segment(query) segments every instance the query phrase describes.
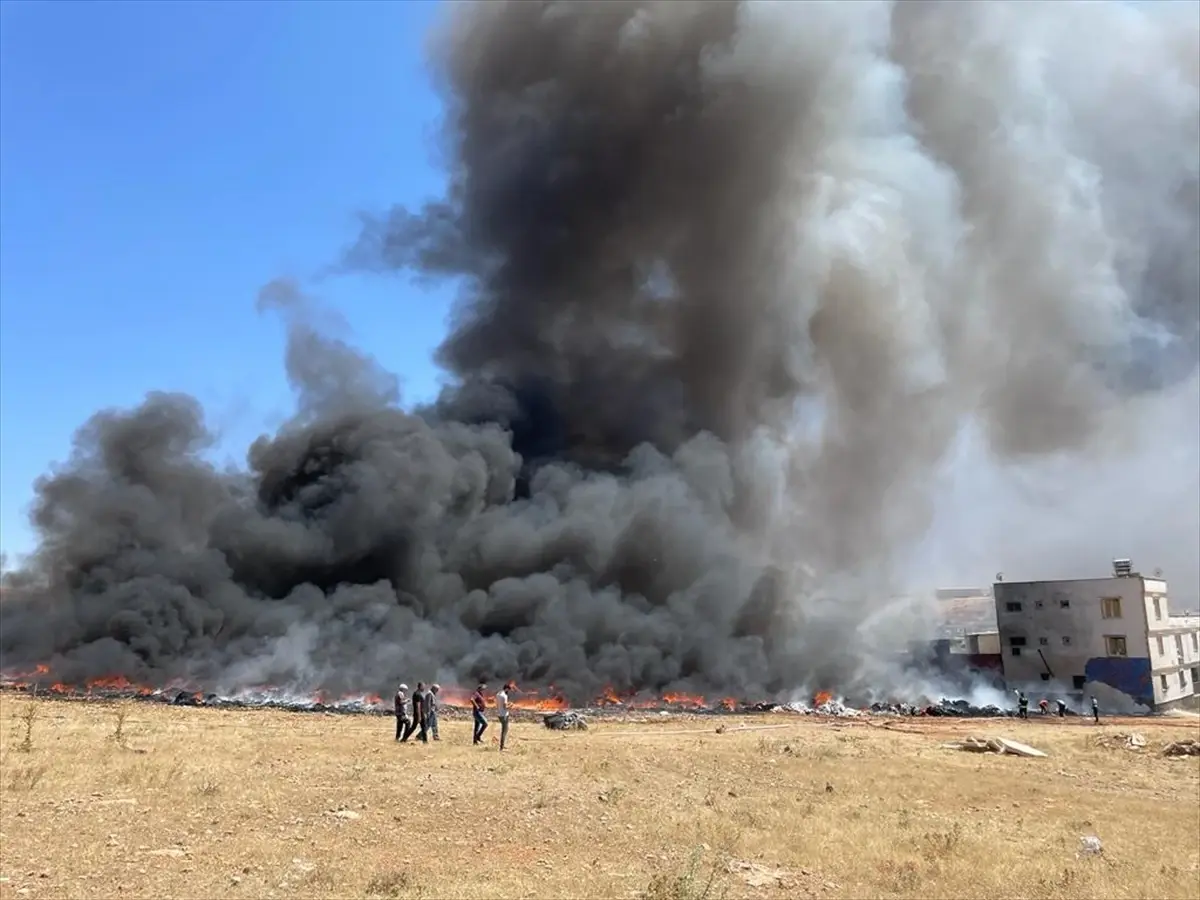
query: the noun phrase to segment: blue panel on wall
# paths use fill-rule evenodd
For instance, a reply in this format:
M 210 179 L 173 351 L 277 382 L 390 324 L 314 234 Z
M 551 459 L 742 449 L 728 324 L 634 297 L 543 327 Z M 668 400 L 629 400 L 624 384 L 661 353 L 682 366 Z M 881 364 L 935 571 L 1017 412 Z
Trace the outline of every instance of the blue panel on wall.
M 1085 666 L 1085 677 L 1088 682 L 1100 682 L 1124 693 L 1136 701 L 1147 706 L 1153 706 L 1153 686 L 1150 660 L 1146 658 L 1101 657 L 1089 659 Z

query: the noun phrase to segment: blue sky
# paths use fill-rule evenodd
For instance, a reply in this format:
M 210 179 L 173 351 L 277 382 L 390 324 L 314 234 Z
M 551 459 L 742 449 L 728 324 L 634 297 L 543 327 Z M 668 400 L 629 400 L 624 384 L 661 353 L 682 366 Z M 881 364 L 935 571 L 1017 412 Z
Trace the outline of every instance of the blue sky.
M 240 460 L 250 439 L 275 426 L 291 404 L 282 367 L 282 333 L 278 323 L 253 311 L 257 288 L 278 275 L 305 276 L 333 258 L 354 237 L 356 212 L 417 203 L 440 192 L 444 180 L 431 148 L 440 109 L 423 66 L 422 40 L 437 7 L 429 2 L 86 2 L 3 0 L 0 13 L 0 546 L 10 553 L 27 552 L 34 540 L 26 517 L 35 478 L 69 454 L 72 432 L 99 408 L 135 405 L 148 390 L 178 390 L 198 396 L 223 436 L 221 454 Z M 406 402 L 430 396 L 438 381 L 429 356 L 444 332 L 448 295 L 394 280 L 352 277 L 324 283 L 317 294 L 347 317 L 358 343 L 403 378 Z

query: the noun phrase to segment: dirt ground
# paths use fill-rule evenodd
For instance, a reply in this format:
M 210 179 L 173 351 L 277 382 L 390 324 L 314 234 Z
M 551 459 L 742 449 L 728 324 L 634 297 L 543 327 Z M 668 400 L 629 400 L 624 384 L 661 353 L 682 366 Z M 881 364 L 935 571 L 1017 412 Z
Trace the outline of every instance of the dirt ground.
M 535 719 L 514 724 L 510 750 L 471 746 L 468 720 L 443 718 L 441 742 L 427 746 L 394 744 L 389 718 L 37 700 L 0 695 L 0 898 L 156 897 L 629 898 L 688 900 L 723 897 L 784 898 L 1200 897 L 1200 758 L 1164 759 L 1163 743 L 1200 734 L 1200 719 L 1091 723 L 1079 721 L 829 720 L 782 715 L 713 718 L 644 716 L 642 721 L 594 720 L 588 732 L 550 733 Z M 969 734 L 1008 736 L 1046 751 L 1046 759 L 973 754 L 941 746 L 950 736 Z M 1081 855 L 1081 837 L 1095 835 L 1103 843 L 1100 855 Z M 1137 730 L 1148 746 L 1130 751 L 1117 735 Z

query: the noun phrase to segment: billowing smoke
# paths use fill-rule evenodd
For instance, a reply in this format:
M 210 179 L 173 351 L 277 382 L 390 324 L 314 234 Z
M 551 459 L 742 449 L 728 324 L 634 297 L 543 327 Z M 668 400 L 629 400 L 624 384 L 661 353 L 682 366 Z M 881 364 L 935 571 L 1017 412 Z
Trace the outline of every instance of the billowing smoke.
M 948 450 L 968 426 L 994 459 L 1010 465 L 1138 453 L 1130 422 L 1148 400 L 1194 378 L 1199 358 L 1200 12 L 1195 4 L 1046 3 L 492 2 L 451 7 L 432 44 L 435 69 L 446 98 L 451 187 L 438 202 L 369 219 L 342 265 L 455 279 L 463 289 L 452 328 L 438 355 L 452 382 L 432 407 L 406 412 L 385 369 L 322 332 L 301 286 L 273 283 L 259 299 L 288 325 L 287 370 L 299 400 L 295 419 L 250 447 L 245 471 L 222 471 L 205 460 L 213 438 L 194 399 L 160 393 L 131 411 L 99 413 L 79 431 L 72 459 L 39 483 L 33 518 L 42 540 L 36 554 L 8 580 L 0 642 L 5 666 L 49 662 L 66 677 L 117 673 L 148 682 L 184 676 L 214 684 L 383 689 L 397 678 L 512 678 L 588 696 L 603 686 L 765 695 L 817 683 L 850 689 L 887 676 L 874 636 L 902 632 L 907 618 L 887 609 L 901 560 L 929 531 L 934 482 Z

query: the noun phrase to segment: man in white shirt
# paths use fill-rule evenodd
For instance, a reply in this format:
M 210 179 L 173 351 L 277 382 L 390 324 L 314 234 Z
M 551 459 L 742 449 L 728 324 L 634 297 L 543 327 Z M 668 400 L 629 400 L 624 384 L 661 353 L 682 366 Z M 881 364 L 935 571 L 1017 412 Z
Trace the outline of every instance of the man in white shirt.
M 500 750 L 502 751 L 506 748 L 506 744 L 509 726 L 509 692 L 515 686 L 509 682 L 503 685 L 501 691 L 497 693 L 495 698 L 497 715 L 501 725 L 500 742 Z
M 402 740 L 408 724 L 407 705 L 407 696 L 408 686 L 405 684 L 400 684 L 394 698 L 394 709 L 396 721 L 396 741 Z

